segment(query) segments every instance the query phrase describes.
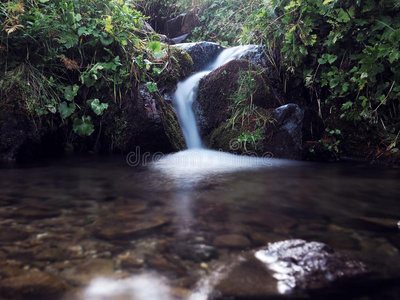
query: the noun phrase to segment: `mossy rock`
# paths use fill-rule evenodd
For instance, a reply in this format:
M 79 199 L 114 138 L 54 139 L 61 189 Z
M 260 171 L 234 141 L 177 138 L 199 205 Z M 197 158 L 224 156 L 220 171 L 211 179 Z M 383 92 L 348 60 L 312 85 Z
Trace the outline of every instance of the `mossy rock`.
M 239 82 L 240 74 L 246 75 L 250 73 L 252 80 L 256 81 L 256 87 L 252 94 L 253 104 L 262 107 L 269 106 L 264 104 L 269 102 L 270 92 L 265 80 L 259 72 L 257 67 L 247 60 L 232 60 L 209 74 L 200 81 L 195 111 L 201 137 L 207 139 L 210 133 L 232 116 L 232 106 L 233 102 L 230 98 L 239 90 L 240 86 Z
M 229 122 L 225 122 L 211 133 L 210 138 L 209 145 L 211 149 L 221 150 L 225 152 L 236 152 L 241 149 L 237 149 L 237 138 L 241 135 L 241 131 L 238 126 L 233 127 Z
M 174 151 L 178 151 L 186 149 L 186 144 L 180 125 L 178 118 L 174 109 L 171 102 L 166 101 L 161 95 L 157 95 L 159 96 L 158 106 L 161 116 L 162 121 L 166 135 L 167 135 L 172 147 Z
M 193 70 L 193 61 L 189 54 L 185 50 L 174 47 L 169 47 L 168 64 L 165 70 L 161 73 L 159 78 L 157 80 L 157 84 L 161 90 L 168 89 L 173 90 L 178 82 L 191 74 Z

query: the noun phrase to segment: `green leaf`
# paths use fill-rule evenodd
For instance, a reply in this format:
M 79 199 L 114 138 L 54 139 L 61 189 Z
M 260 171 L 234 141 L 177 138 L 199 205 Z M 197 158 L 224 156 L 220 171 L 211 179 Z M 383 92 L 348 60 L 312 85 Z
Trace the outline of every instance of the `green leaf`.
M 160 52 L 162 50 L 162 46 L 160 42 L 156 41 L 152 41 L 154 42 L 150 42 L 148 46 L 150 50 L 151 49 L 154 52 Z
M 65 89 L 64 94 L 64 98 L 69 101 L 72 101 L 76 96 L 78 92 L 79 88 L 79 86 L 75 84 L 76 85 L 71 86 L 67 86 Z
M 102 115 L 104 111 L 108 108 L 108 103 L 100 103 L 99 99 L 88 99 L 86 103 L 90 106 L 96 115 Z
M 351 101 L 347 101 L 349 102 L 344 103 L 341 108 L 342 111 L 347 110 L 353 106 L 353 103 Z
M 75 15 L 75 20 L 78 22 L 80 22 L 82 19 L 81 13 L 80 15 L 79 13 Z
M 79 28 L 78 31 L 78 35 L 81 36 L 84 34 L 88 34 L 87 28 L 84 26 L 83 26 Z
M 63 102 L 59 105 L 58 110 L 62 118 L 65 119 L 69 117 L 76 109 L 76 105 L 73 103 L 69 104 L 65 102 Z
M 82 116 L 82 118 L 80 119 L 75 119 L 73 123 L 73 131 L 77 134 L 81 136 L 90 136 L 94 131 L 94 125 L 92 124 L 90 116 Z
M 158 91 L 158 88 L 156 83 L 152 82 L 148 82 L 147 81 L 146 86 L 150 93 L 154 93 Z
M 113 37 L 105 33 L 104 32 L 101 36 L 100 34 L 100 39 L 101 43 L 105 46 L 107 46 L 113 43 L 114 40 Z
M 339 58 L 335 55 L 327 55 L 328 62 L 331 64 L 332 64 Z

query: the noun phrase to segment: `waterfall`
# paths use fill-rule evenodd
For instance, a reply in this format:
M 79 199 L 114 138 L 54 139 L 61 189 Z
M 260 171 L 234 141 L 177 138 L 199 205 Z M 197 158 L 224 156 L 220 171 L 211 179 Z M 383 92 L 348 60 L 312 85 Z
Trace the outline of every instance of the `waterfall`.
M 198 86 L 201 79 L 213 71 L 231 60 L 240 58 L 250 49 L 254 47 L 254 45 L 248 45 L 246 46 L 239 46 L 226 49 L 220 53 L 214 62 L 205 67 L 205 70 L 196 73 L 185 80 L 178 83 L 177 89 L 173 98 L 174 105 L 177 112 L 184 137 L 188 148 L 191 149 L 199 149 L 204 148 L 200 136 L 193 110 L 193 104 L 196 99 Z

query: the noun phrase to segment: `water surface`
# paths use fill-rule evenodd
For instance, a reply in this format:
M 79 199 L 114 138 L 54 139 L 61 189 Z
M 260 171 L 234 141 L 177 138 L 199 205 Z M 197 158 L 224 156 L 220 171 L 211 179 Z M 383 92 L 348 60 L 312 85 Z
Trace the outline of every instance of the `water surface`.
M 400 191 L 399 186 L 400 170 L 355 163 L 333 164 L 298 163 L 274 160 L 268 165 L 245 167 L 230 167 L 228 162 L 207 166 L 203 163 L 192 169 L 186 162 L 178 167 L 162 162 L 148 166 L 129 167 L 122 156 L 96 156 L 56 160 L 23 168 L 5 168 L 0 170 L 0 260 L 11 261 L 19 268 L 26 270 L 35 268 L 64 280 L 76 288 L 91 286 L 85 299 L 115 299 L 108 295 L 98 296 L 99 290 L 89 283 L 97 277 L 114 278 L 106 293 L 114 289 L 128 294 L 149 295 L 133 287 L 142 286 L 154 296 L 140 296 L 158 299 L 207 299 L 207 294 L 212 288 L 212 281 L 202 285 L 203 290 L 195 294 L 202 280 L 213 278 L 221 263 L 232 259 L 243 251 L 284 239 L 295 238 L 325 242 L 337 250 L 344 250 L 370 264 L 378 265 L 381 271 L 391 276 L 400 270 L 400 231 L 397 224 L 400 219 Z M 215 251 L 204 261 L 191 254 L 196 245 L 211 246 Z M 243 244 L 234 246 L 221 245 L 217 239 L 232 234 L 244 237 Z M 77 299 L 79 293 L 66 295 L 71 299 Z M 370 297 L 378 300 L 383 297 L 380 293 Z M 146 282 L 159 287 L 153 289 L 146 286 Z M 106 286 L 103 281 L 96 286 Z M 181 157 L 189 152 L 180 152 Z

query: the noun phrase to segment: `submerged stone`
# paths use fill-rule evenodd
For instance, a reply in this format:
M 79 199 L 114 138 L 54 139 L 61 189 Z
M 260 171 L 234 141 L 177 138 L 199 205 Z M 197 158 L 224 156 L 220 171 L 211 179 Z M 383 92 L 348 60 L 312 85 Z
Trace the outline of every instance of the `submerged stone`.
M 224 235 L 216 237 L 213 242 L 213 245 L 217 247 L 238 248 L 245 248 L 250 247 L 251 243 L 248 238 L 242 235 L 234 234 L 227 234 L 229 235 Z
M 12 228 L 10 228 L 0 227 L 0 244 L 3 243 L 8 242 L 12 242 L 24 240 L 30 237 L 30 235 L 29 233 L 18 229 Z
M 63 294 L 69 289 L 68 285 L 60 279 L 52 275 L 36 270 L 30 270 L 18 276 L 8 278 L 0 281 L 0 294 L 2 298 L 7 299 L 19 300 L 36 299 L 60 299 Z
M 61 272 L 61 277 L 68 282 L 73 285 L 82 285 L 87 284 L 93 279 L 97 277 L 108 276 L 112 275 L 114 271 L 114 264 L 113 260 L 109 259 L 93 259 L 83 263 L 70 268 L 68 268 Z
M 200 244 L 195 244 L 179 243 L 170 247 L 170 252 L 176 254 L 180 257 L 185 260 L 190 260 L 198 263 L 205 262 L 218 257 L 218 251 L 213 247 L 208 245 Z
M 124 218 L 117 217 L 111 217 L 104 219 L 99 219 L 94 229 L 94 235 L 95 235 L 106 240 L 127 240 L 132 239 L 146 235 L 151 234 L 165 226 L 170 223 L 169 219 L 163 216 L 152 215 L 154 216 L 149 216 L 137 217 L 133 216 Z

